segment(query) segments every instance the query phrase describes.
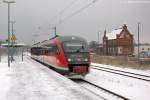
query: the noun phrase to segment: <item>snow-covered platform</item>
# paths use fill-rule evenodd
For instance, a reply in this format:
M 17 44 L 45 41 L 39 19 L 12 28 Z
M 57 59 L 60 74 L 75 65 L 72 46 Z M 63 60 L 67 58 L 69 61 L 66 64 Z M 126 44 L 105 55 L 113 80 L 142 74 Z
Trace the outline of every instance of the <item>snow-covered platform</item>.
M 0 100 L 103 100 L 103 97 L 95 95 L 90 92 L 86 90 L 82 87 L 73 82 L 66 78 L 53 71 L 37 62 L 33 60 L 29 57 L 24 57 L 24 62 L 21 62 L 21 60 L 16 60 L 17 59 L 22 59 L 20 58 L 16 58 L 14 62 L 12 63 L 11 64 L 10 69 L 7 65 L 6 61 L 0 63 Z

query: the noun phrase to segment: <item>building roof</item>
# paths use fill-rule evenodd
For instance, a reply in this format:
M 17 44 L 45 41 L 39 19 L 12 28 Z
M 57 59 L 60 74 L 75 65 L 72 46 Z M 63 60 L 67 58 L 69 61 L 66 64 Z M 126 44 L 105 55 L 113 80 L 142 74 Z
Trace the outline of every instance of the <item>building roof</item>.
M 117 34 L 120 34 L 122 30 L 122 28 L 118 28 L 120 29 L 116 29 L 111 32 L 112 33 L 107 33 L 106 36 L 108 39 L 108 40 L 112 39 L 116 39 L 117 38 Z
M 25 44 L 21 43 L 17 43 L 13 44 L 13 46 L 18 47 L 22 47 L 27 46 Z M 4 46 L 2 47 L 8 47 L 8 43 L 4 43 L 0 45 Z M 12 46 L 11 42 L 10 45 L 11 46 Z
M 59 38 L 61 42 L 68 41 L 74 41 L 72 40 L 77 41 L 81 41 L 88 42 L 83 38 L 78 36 L 74 36 L 72 35 L 70 36 L 59 36 Z

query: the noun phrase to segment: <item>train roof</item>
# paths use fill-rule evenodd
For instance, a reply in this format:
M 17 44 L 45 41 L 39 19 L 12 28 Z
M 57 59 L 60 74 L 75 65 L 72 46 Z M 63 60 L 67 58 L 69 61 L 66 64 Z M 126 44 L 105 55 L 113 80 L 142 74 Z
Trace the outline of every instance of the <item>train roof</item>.
M 57 34 L 57 36 L 50 39 L 48 40 L 44 40 L 44 41 L 33 44 L 32 48 L 33 47 L 35 47 L 42 46 L 42 45 L 51 43 L 51 41 L 50 40 L 56 39 L 56 38 L 60 40 L 61 42 L 70 41 L 80 41 L 87 42 L 84 38 L 77 36 L 58 36 Z

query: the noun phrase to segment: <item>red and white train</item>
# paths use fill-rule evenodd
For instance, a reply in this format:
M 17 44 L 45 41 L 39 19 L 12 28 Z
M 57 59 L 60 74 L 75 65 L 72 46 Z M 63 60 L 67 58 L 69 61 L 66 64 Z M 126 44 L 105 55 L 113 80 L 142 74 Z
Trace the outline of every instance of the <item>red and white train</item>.
M 90 62 L 90 58 L 87 41 L 84 39 L 80 37 L 74 36 L 57 36 L 53 38 L 52 39 L 43 41 L 33 45 L 33 46 L 31 49 L 31 57 L 36 60 L 49 66 L 54 69 L 58 72 L 64 75 L 71 77 L 77 76 L 77 78 L 81 76 L 85 76 L 89 71 Z

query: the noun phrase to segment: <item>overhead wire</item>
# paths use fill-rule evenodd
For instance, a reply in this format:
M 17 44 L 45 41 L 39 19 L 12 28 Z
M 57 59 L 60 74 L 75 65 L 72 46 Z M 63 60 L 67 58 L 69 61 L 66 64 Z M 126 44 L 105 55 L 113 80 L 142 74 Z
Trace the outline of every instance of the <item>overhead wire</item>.
M 80 0 L 74 0 L 72 1 L 64 8 L 57 14 L 55 16 L 50 19 L 50 23 L 52 21 L 57 17 L 61 15 L 67 10 L 69 9 L 67 8 L 69 8 L 76 2 Z
M 64 19 L 57 23 L 55 24 L 58 25 L 64 23 L 65 21 L 71 18 L 77 14 L 81 12 L 92 5 L 93 4 L 97 2 L 99 0 L 92 0 L 92 1 L 83 7 L 69 15 L 70 16 L 65 17 Z
M 66 17 L 65 17 L 61 20 L 57 21 L 59 22 L 55 21 L 57 22 L 53 25 L 52 26 L 52 27 L 48 29 L 53 30 L 54 30 L 54 26 L 55 28 L 58 24 L 59 25 L 63 23 L 77 14 L 81 12 L 92 5 L 93 4 L 97 2 L 99 0 L 92 0 L 91 2 L 82 7 L 76 11 L 70 14 Z M 63 9 L 57 14 L 52 18 L 51 18 L 50 22 L 54 21 L 54 19 L 57 19 L 55 18 L 61 15 L 62 18 L 62 14 L 66 12 L 66 10 L 68 10 L 69 9 L 70 10 L 69 8 L 73 6 L 73 4 L 74 4 L 78 1 L 80 0 L 72 0 L 74 1 L 70 2 L 70 4 Z

